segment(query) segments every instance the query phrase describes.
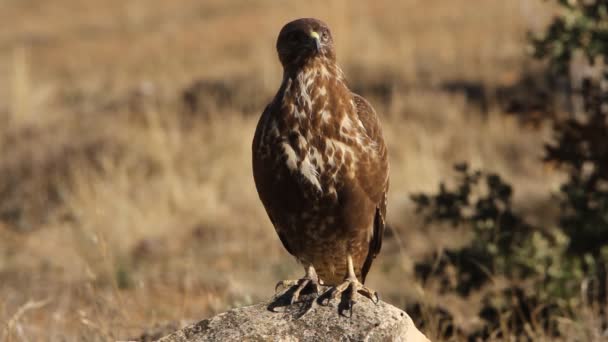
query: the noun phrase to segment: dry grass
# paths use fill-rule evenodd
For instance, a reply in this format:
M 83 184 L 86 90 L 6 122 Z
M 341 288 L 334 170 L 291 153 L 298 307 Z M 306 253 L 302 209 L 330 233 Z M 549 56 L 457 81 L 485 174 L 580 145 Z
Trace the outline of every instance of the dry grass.
M 533 219 L 549 222 L 550 213 L 530 210 L 542 204 L 561 178 L 541 164 L 542 143 L 550 131 L 525 129 L 512 117 L 506 116 L 494 102 L 495 89 L 513 84 L 527 66 L 525 31 L 542 27 L 548 13 L 541 1 L 416 1 L 378 0 L 352 3 L 343 0 L 302 2 L 242 1 L 74 1 L 49 2 L 8 0 L 0 12 L 0 86 L 0 290 L 1 338 L 8 340 L 105 340 L 132 337 L 158 322 L 195 319 L 270 296 L 276 280 L 302 272 L 282 248 L 258 200 L 250 170 L 250 143 L 260 108 L 243 111 L 241 102 L 220 107 L 206 119 L 185 115 L 180 100 L 181 91 L 195 80 L 239 79 L 254 90 L 253 96 L 263 103 L 273 95 L 281 76 L 273 41 L 282 24 L 295 17 L 312 16 L 323 18 L 334 30 L 341 64 L 354 85 L 364 90 L 381 113 L 391 158 L 390 220 L 397 234 L 389 240 L 368 281 L 397 306 L 417 297 L 439 300 L 414 282 L 411 267 L 415 259 L 454 240 L 439 229 L 423 230 L 411 211 L 409 193 L 434 189 L 439 180 L 449 178 L 452 163 L 467 159 L 472 165 L 500 172 L 521 191 L 515 195 Z M 447 92 L 443 84 L 456 81 L 482 85 L 489 102 L 487 113 L 461 91 Z M 472 303 L 454 303 L 466 318 Z M 370 85 L 380 84 L 392 95 L 373 91 Z

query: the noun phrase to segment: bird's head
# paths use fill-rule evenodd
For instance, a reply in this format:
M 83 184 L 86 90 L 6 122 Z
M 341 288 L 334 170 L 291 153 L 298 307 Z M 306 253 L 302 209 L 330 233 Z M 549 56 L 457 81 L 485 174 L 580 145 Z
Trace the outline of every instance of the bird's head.
M 302 66 L 312 59 L 322 57 L 334 62 L 335 54 L 332 37 L 328 27 L 325 23 L 317 19 L 311 18 L 302 18 L 287 23 L 282 29 L 279 34 L 276 45 L 279 58 L 284 68 L 293 67 L 297 68 Z

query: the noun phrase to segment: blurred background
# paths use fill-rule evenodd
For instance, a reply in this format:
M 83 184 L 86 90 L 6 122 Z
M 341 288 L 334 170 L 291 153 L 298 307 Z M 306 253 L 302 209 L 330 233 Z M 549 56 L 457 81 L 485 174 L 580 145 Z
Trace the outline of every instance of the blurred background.
M 553 76 L 550 63 L 533 58 L 534 46 L 529 35 L 540 34 L 564 8 L 555 1 L 525 0 L 425 0 L 323 1 L 217 0 L 189 1 L 134 0 L 78 1 L 3 0 L 0 4 L 0 307 L 0 337 L 10 341 L 144 339 L 216 313 L 272 297 L 276 281 L 300 276 L 301 269 L 282 247 L 258 199 L 252 178 L 250 147 L 257 119 L 280 85 L 282 71 L 275 52 L 275 39 L 283 24 L 297 17 L 317 17 L 327 22 L 333 31 L 339 62 L 352 89 L 369 99 L 381 117 L 391 161 L 388 231 L 382 251 L 368 277 L 368 285 L 380 292 L 383 299 L 410 312 L 430 338 L 460 340 L 472 336 L 551 336 L 544 325 L 508 325 L 511 310 L 496 309 L 496 318 L 481 316 L 487 294 L 524 279 L 498 267 L 487 270 L 490 281 L 463 292 L 445 290 L 449 279 L 462 283 L 457 267 L 443 269 L 444 253 L 457 250 L 475 238 L 478 216 L 445 210 L 486 198 L 496 207 L 484 224 L 507 212 L 521 227 L 542 227 L 541 231 L 560 225 L 560 202 L 554 198 L 569 175 L 547 159 L 545 145 L 554 139 L 554 121 L 570 115 L 568 83 Z M 459 191 L 471 184 L 471 190 L 441 197 L 439 182 Z M 580 312 L 570 308 L 554 316 L 580 327 L 566 312 Z M 439 268 L 443 277 L 434 283 L 428 279 Z M 476 170 L 482 170 L 477 183 L 468 183 Z M 489 198 L 495 185 L 504 190 Z M 597 333 L 601 327 L 580 328 Z M 546 280 L 545 268 L 536 271 Z

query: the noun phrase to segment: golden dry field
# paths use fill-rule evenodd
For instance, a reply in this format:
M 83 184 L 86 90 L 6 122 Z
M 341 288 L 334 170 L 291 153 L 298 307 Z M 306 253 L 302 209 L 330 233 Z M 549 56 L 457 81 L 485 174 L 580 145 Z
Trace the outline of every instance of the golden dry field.
M 439 182 L 453 177 L 452 164 L 465 160 L 477 168 L 498 172 L 514 185 L 516 208 L 532 221 L 551 225 L 557 210 L 546 203 L 564 177 L 542 162 L 543 144 L 550 136 L 550 128 L 541 120 L 531 124 L 519 116 L 507 114 L 499 96 L 504 89 L 516 88 L 523 78 L 543 68 L 529 56 L 526 32 L 541 30 L 552 16 L 552 8 L 541 0 L 420 0 L 328 1 L 214 0 L 192 1 L 131 0 L 81 1 L 3 0 L 0 4 L 0 285 L 0 339 L 7 341 L 101 341 L 134 338 L 168 324 L 173 327 L 271 297 L 277 280 L 299 276 L 302 271 L 280 243 L 258 199 L 252 177 L 250 146 L 258 116 L 279 87 L 282 71 L 275 52 L 275 38 L 284 23 L 298 17 L 319 17 L 332 28 L 340 63 L 352 88 L 368 98 L 381 116 L 391 161 L 391 187 L 389 201 L 389 231 L 382 251 L 370 273 L 368 282 L 387 302 L 403 308 L 413 300 L 452 306 L 463 324 L 473 325 L 478 298 L 461 299 L 441 296 L 414 280 L 412 266 L 418 258 L 466 239 L 466 234 L 424 224 L 413 212 L 412 193 L 435 190 Z M 429 316 L 424 332 L 432 339 L 438 335 Z

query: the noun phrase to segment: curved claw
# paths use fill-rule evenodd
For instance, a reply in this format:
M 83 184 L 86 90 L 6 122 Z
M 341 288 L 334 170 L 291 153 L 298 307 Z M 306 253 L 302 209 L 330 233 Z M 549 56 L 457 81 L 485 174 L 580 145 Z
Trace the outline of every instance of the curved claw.
M 323 295 L 321 303 L 323 305 L 326 298 L 329 301 L 336 299 L 343 293 L 348 293 L 348 298 L 344 304 L 346 305 L 344 308 L 349 311 L 351 318 L 353 314 L 353 308 L 356 302 L 355 298 L 357 294 L 367 297 L 376 305 L 378 305 L 380 301 L 380 297 L 378 292 L 367 287 L 362 284 L 354 277 L 348 278 L 342 283 L 334 287 L 327 292 L 329 292 L 327 296 Z
M 277 284 L 275 286 L 275 294 L 280 287 L 282 287 L 283 288 L 293 286 L 298 284 L 298 282 L 297 281 L 288 280 L 284 280 L 277 282 Z
M 374 294 L 375 300 L 372 298 L 371 298 L 373 303 L 376 305 L 378 305 L 380 301 L 380 297 L 378 292 L 376 291 L 374 291 Z
M 368 298 L 376 305 L 378 305 L 380 301 L 380 297 L 378 292 L 365 287 L 363 288 L 358 290 L 358 292 Z

